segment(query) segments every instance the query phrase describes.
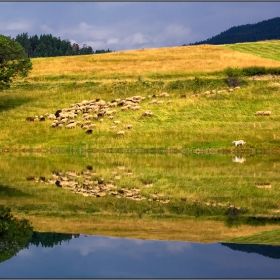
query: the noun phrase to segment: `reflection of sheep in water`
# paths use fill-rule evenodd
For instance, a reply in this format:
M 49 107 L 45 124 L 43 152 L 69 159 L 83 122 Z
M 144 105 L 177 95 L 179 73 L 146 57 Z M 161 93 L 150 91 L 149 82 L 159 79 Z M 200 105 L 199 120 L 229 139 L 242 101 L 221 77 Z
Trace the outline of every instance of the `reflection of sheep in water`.
M 235 148 L 237 146 L 241 146 L 245 144 L 245 143 L 247 143 L 242 140 L 237 140 L 235 141 L 234 141 L 231 143 L 235 145 Z
M 233 158 L 232 159 L 233 162 L 242 163 L 246 161 L 247 160 L 243 157 L 238 157 L 236 156 Z

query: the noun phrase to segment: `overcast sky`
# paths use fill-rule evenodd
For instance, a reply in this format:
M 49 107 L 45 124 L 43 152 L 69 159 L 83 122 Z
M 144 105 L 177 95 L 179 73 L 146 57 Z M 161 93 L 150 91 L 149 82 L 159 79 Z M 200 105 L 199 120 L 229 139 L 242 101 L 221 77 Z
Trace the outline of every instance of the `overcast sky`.
M 15 38 L 17 34 L 26 33 L 30 36 L 45 34 L 51 34 L 64 40 L 68 40 L 81 46 L 85 43 L 95 49 L 109 49 L 113 51 L 146 48 L 157 48 L 171 46 L 178 46 L 208 39 L 234 26 L 255 23 L 280 16 L 280 2 L 0 2 L 0 34 Z

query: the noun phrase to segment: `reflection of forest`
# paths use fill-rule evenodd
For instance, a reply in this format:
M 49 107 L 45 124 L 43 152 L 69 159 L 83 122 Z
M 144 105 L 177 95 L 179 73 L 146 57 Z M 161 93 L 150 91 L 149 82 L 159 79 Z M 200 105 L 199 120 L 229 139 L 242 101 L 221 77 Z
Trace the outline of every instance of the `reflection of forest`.
M 3 262 L 15 256 L 18 252 L 26 247 L 27 241 L 31 238 L 33 230 L 28 221 L 24 219 L 17 219 L 12 216 L 10 209 L 2 206 L 0 206 L 0 262 Z
M 233 250 L 238 251 L 240 251 L 248 253 L 255 253 L 267 257 L 275 259 L 280 259 L 280 246 L 261 245 L 253 244 L 243 244 L 225 243 L 221 243 L 221 245 L 226 246 Z
M 34 232 L 27 219 L 20 219 L 14 218 L 9 208 L 4 207 L 0 205 L 0 263 L 5 261 L 13 257 L 21 250 L 29 247 L 29 245 L 34 245 L 38 246 L 41 244 L 42 247 L 52 247 L 55 245 L 61 245 L 61 241 L 68 241 L 74 238 L 78 238 L 79 234 L 52 233 L 46 232 L 43 233 L 39 232 Z
M 27 249 L 30 244 L 35 245 L 38 247 L 40 245 L 43 247 L 52 247 L 55 245 L 61 245 L 61 242 L 64 241 L 69 241 L 73 238 L 77 238 L 81 235 L 77 234 L 69 234 L 63 233 L 43 232 L 36 232 L 34 231 L 26 247 L 27 247 Z

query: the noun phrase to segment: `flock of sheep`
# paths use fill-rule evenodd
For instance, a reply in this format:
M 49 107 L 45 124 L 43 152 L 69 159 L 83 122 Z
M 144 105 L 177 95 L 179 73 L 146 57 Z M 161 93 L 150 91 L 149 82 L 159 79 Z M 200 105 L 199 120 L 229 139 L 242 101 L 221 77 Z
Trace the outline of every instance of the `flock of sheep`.
M 52 120 L 51 127 L 56 128 L 75 129 L 78 127 L 82 128 L 86 134 L 92 134 L 94 129 L 97 127 L 97 122 L 102 123 L 106 119 L 112 122 L 109 130 L 116 131 L 116 135 L 124 135 L 126 130 L 131 130 L 134 126 L 130 124 L 121 125 L 121 120 L 115 120 L 115 116 L 117 112 L 123 112 L 128 110 L 137 111 L 141 109 L 140 102 L 147 98 L 140 96 L 134 96 L 122 99 L 116 99 L 110 102 L 99 99 L 89 100 L 91 101 L 85 100 L 79 103 L 71 104 L 69 108 L 58 110 L 53 114 L 47 113 L 44 115 L 32 117 L 27 117 L 25 121 L 34 121 L 32 122 L 44 121 L 47 119 Z M 142 117 L 152 117 L 153 113 L 149 110 L 147 110 L 142 113 Z M 151 102 L 154 104 L 163 104 L 163 101 L 155 99 Z M 166 93 L 161 93 L 159 97 L 165 97 L 170 96 Z
M 134 126 L 130 124 L 121 125 L 121 121 L 115 119 L 115 115 L 119 112 L 130 110 L 137 111 L 141 109 L 140 103 L 146 99 L 146 97 L 138 96 L 133 96 L 126 98 L 112 100 L 110 103 L 100 99 L 89 100 L 84 100 L 79 103 L 71 104 L 69 108 L 58 110 L 53 114 L 46 113 L 45 115 L 25 118 L 28 121 L 45 121 L 46 118 L 52 120 L 51 127 L 56 128 L 75 129 L 78 127 L 82 128 L 86 134 L 92 134 L 94 129 L 96 129 L 98 121 L 101 124 L 107 117 L 112 123 L 109 130 L 116 131 L 117 136 L 124 136 L 127 130 L 131 130 Z M 160 94 L 150 95 L 147 97 L 150 101 L 146 104 L 151 105 L 157 104 L 159 105 L 172 103 L 171 99 L 164 101 L 159 98 L 170 98 L 169 94 L 165 92 Z M 216 90 L 206 91 L 204 95 L 217 94 L 224 92 L 232 92 L 241 88 L 238 85 L 237 87 L 224 90 Z M 271 116 L 271 111 L 266 110 L 264 111 L 256 111 L 255 116 Z M 246 143 L 244 140 L 234 140 L 232 143 L 235 147 L 242 146 Z M 142 117 L 152 117 L 153 113 L 149 110 L 142 113 Z M 181 98 L 187 96 L 181 94 Z M 118 111 L 117 108 L 121 108 Z

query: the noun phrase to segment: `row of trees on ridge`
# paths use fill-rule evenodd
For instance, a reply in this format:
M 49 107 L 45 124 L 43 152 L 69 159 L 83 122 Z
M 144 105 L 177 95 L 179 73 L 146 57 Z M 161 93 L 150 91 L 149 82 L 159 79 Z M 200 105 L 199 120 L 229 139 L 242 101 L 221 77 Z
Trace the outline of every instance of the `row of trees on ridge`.
M 26 53 L 29 58 L 44 57 L 64 56 L 77 55 L 82 55 L 98 53 L 102 53 L 111 52 L 111 50 L 103 50 L 105 49 L 93 51 L 92 47 L 85 44 L 81 47 L 75 43 L 71 44 L 70 40 L 63 40 L 54 36 L 50 34 L 46 35 L 46 34 L 38 36 L 39 35 L 29 36 L 28 37 L 28 33 L 23 33 L 16 36 L 13 40 L 21 45 L 24 49 Z

